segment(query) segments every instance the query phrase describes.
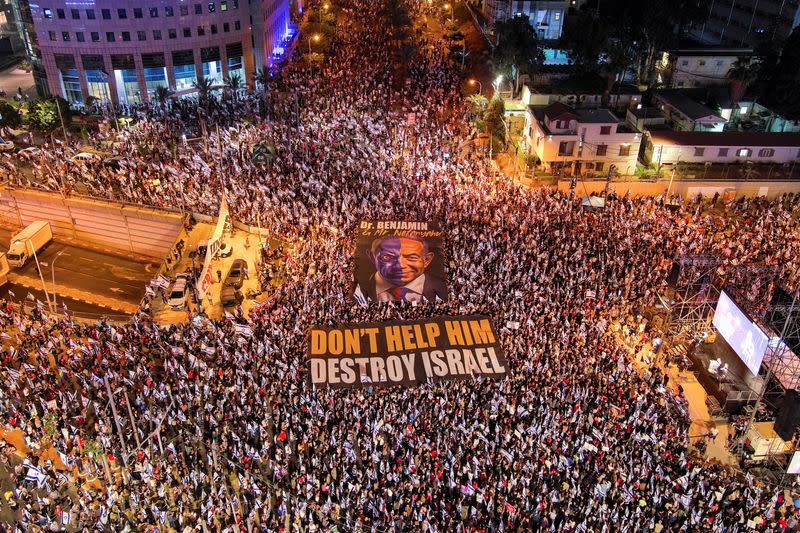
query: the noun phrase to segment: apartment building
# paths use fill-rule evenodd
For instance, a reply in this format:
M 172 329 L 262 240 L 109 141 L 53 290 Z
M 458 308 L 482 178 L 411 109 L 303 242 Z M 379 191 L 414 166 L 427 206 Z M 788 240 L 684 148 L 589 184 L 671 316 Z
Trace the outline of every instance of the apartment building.
M 564 21 L 569 9 L 579 7 L 585 0 L 484 0 L 483 8 L 484 13 L 491 24 L 511 18 L 515 16 L 523 15 L 529 18 L 531 24 L 535 29 L 540 40 L 559 40 L 563 31 Z
M 665 73 L 664 77 L 669 87 L 676 88 L 688 88 L 724 86 L 730 84 L 727 74 L 739 57 L 751 57 L 753 53 L 752 48 L 708 47 L 672 50 L 665 53 L 662 62 L 658 65 Z
M 775 163 L 782 164 L 800 161 L 800 133 L 748 132 L 688 132 L 651 130 L 647 133 L 648 137 L 645 153 L 645 160 L 659 167 L 663 165 L 673 165 L 679 162 L 686 163 L 717 164 L 722 163 Z
M 193 84 L 200 77 L 210 78 L 215 85 L 221 85 L 229 75 L 238 74 L 246 85 L 253 86 L 255 69 L 270 64 L 274 49 L 279 48 L 290 32 L 288 0 L 218 0 L 210 1 L 170 0 L 150 0 L 146 2 L 127 0 L 95 0 L 79 3 L 62 0 L 49 0 L 36 4 L 23 0 L 34 31 L 34 67 L 44 73 L 46 92 L 62 96 L 75 106 L 85 103 L 89 97 L 119 103 L 133 103 L 147 101 L 159 86 L 168 87 L 179 95 L 194 92 Z
M 526 143 L 531 153 L 536 155 L 547 169 L 552 172 L 563 171 L 574 175 L 591 174 L 599 175 L 618 174 L 632 174 L 635 170 L 641 142 L 641 133 L 622 122 L 608 109 L 576 109 L 559 102 L 544 106 L 528 106 L 528 127 Z
M 725 44 L 735 46 L 755 46 L 760 42 L 770 42 L 784 40 L 800 22 L 800 0 L 706 0 L 707 13 L 702 22 L 693 29 L 692 36 L 701 42 L 712 44 Z

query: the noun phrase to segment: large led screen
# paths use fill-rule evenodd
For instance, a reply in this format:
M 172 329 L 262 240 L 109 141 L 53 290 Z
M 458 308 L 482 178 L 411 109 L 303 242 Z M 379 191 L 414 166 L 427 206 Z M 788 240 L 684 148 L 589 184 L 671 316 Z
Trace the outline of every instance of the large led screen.
M 720 295 L 719 301 L 712 322 L 719 332 L 746 365 L 753 374 L 757 375 L 768 345 L 769 339 L 765 333 L 743 313 L 724 291 Z

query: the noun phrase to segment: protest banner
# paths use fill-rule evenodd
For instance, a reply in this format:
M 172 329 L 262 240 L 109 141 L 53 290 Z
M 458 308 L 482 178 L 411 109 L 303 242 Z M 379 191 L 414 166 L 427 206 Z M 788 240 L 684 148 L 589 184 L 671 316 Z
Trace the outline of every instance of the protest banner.
M 312 327 L 309 336 L 310 384 L 330 388 L 400 385 L 410 386 L 431 381 L 435 382 L 447 380 L 486 378 L 502 378 L 506 373 L 506 361 L 495 330 L 487 316 L 464 316 L 440 317 L 413 321 L 396 321 L 380 323 L 352 324 L 328 328 Z
M 364 305 L 371 301 L 402 301 L 414 303 L 446 301 L 448 294 L 444 267 L 445 259 L 442 247 L 442 232 L 436 222 L 385 221 L 362 221 L 357 229 L 355 256 L 355 283 L 354 296 L 358 302 Z

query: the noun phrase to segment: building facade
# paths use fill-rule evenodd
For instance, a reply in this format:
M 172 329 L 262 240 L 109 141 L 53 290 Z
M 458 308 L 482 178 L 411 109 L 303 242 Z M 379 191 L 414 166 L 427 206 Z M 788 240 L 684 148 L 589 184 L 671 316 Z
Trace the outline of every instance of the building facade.
M 707 14 L 703 21 L 693 29 L 692 36 L 701 42 L 712 44 L 723 44 L 735 46 L 755 46 L 762 41 L 771 42 L 785 39 L 800 22 L 800 0 L 706 0 Z
M 708 47 L 706 48 L 699 48 L 672 50 L 664 54 L 662 61 L 658 65 L 664 72 L 663 78 L 668 86 L 672 88 L 688 88 L 725 86 L 729 84 L 728 73 L 739 57 L 752 57 L 753 49 L 746 48 Z
M 549 41 L 554 41 L 560 39 L 564 25 L 564 21 L 569 9 L 579 7 L 585 0 L 484 0 L 484 13 L 491 24 L 511 18 L 515 16 L 523 15 L 529 18 L 531 24 L 536 31 L 539 39 Z
M 178 95 L 194 93 L 193 84 L 201 77 L 209 78 L 213 85 L 222 85 L 228 76 L 236 74 L 249 86 L 253 87 L 255 70 L 270 63 L 274 50 L 279 48 L 289 32 L 288 0 L 218 0 L 201 2 L 185 0 L 152 0 L 146 3 L 129 0 L 91 0 L 81 3 L 53 0 L 36 5 L 26 2 L 35 32 L 35 38 L 49 93 L 62 96 L 73 105 L 85 104 L 89 98 L 125 104 L 149 101 L 159 86 L 167 87 Z
M 698 132 L 650 131 L 644 156 L 645 160 L 657 167 L 682 163 L 718 164 L 723 163 L 755 163 L 786 164 L 800 161 L 800 133 L 746 132 Z
M 624 124 L 612 113 L 606 109 L 576 109 L 558 102 L 545 106 L 528 106 L 529 122 L 527 145 L 549 171 L 581 175 L 632 174 L 635 170 L 641 142 L 641 134 L 629 126 Z
M 719 115 L 712 109 L 700 103 L 677 91 L 654 92 L 653 97 L 653 104 L 664 116 L 668 125 L 676 131 L 696 131 L 723 132 L 727 120 Z

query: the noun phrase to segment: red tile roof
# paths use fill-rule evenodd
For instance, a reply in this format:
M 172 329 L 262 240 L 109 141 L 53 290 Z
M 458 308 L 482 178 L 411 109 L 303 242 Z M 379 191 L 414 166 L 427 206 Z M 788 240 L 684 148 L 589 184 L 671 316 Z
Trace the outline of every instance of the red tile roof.
M 654 145 L 701 146 L 758 147 L 800 147 L 800 133 L 760 132 L 695 132 L 673 131 L 656 131 L 649 131 Z

